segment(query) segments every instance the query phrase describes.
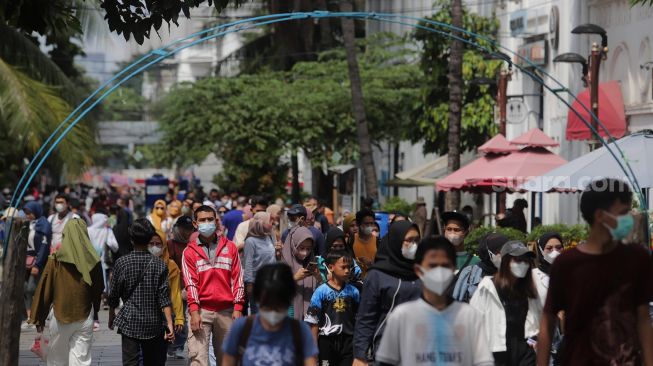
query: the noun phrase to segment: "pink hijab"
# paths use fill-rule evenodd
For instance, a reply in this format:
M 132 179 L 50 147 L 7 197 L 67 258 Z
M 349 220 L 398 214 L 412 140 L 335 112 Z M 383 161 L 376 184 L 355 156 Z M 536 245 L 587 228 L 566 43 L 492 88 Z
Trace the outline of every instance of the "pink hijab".
M 283 261 L 291 267 L 293 274 L 310 262 L 314 258 L 311 250 L 309 255 L 305 260 L 300 262 L 296 257 L 296 253 L 301 243 L 308 239 L 314 242 L 313 236 L 310 230 L 305 227 L 300 226 L 291 229 L 287 236 L 286 240 L 283 247 L 282 254 Z M 310 304 L 312 295 L 319 284 L 314 276 L 310 276 L 297 282 L 297 293 L 293 299 L 294 318 L 302 321 Z

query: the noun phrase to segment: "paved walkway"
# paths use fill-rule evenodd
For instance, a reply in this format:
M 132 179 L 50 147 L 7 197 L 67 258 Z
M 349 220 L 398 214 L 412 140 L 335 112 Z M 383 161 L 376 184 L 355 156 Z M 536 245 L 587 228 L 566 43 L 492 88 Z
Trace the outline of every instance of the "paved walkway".
M 108 311 L 100 311 L 99 315 L 101 326 L 100 330 L 94 333 L 94 342 L 92 348 L 92 365 L 114 366 L 122 364 L 120 336 L 114 331 L 109 330 L 107 327 Z M 32 345 L 36 334 L 35 328 L 25 330 L 21 330 L 19 366 L 29 366 L 46 365 L 35 354 L 30 351 Z M 168 358 L 166 365 L 171 366 L 183 366 L 187 365 L 187 361 Z M 49 334 L 47 327 L 43 333 Z

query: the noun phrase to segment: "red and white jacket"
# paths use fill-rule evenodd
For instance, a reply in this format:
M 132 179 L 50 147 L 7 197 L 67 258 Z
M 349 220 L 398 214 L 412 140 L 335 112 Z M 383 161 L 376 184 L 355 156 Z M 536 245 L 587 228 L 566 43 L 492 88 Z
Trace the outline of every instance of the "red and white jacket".
M 182 262 L 183 277 L 186 288 L 189 311 L 196 311 L 201 308 L 211 311 L 222 311 L 233 307 L 234 311 L 242 311 L 244 304 L 244 286 L 239 254 L 235 244 L 222 235 L 218 238 L 218 243 L 215 255 L 212 260 L 208 258 L 204 249 L 200 247 L 197 232 L 190 239 L 188 245 L 183 251 Z

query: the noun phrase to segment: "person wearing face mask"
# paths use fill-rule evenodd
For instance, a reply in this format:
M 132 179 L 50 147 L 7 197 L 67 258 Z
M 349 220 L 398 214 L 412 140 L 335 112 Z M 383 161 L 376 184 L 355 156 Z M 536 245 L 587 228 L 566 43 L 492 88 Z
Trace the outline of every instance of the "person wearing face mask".
M 55 198 L 55 205 L 54 205 L 56 213 L 49 216 L 48 221 L 51 227 L 52 232 L 51 253 L 53 253 L 57 251 L 61 245 L 62 241 L 62 236 L 64 228 L 68 221 L 72 219 L 80 218 L 79 216 L 69 211 L 69 199 L 67 195 L 59 194 Z
M 537 245 L 538 251 L 537 255 L 538 259 L 538 267 L 533 269 L 533 277 L 540 300 L 542 306 L 544 306 L 549 285 L 549 277 L 551 267 L 554 261 L 563 251 L 562 237 L 559 233 L 551 232 L 543 234 L 538 240 Z
M 281 236 L 281 242 L 285 243 L 289 232 L 295 227 L 300 226 L 306 227 L 312 233 L 313 241 L 313 255 L 325 255 L 325 238 L 320 229 L 313 226 L 314 222 L 314 217 L 311 211 L 308 210 L 303 206 L 299 204 L 294 204 L 288 212 L 288 216 L 289 222 L 288 229 L 285 230 Z
M 482 238 L 478 246 L 477 251 L 480 260 L 477 264 L 465 267 L 456 274 L 455 284 L 452 295 L 455 300 L 465 302 L 469 302 L 482 279 L 487 276 L 493 276 L 497 271 L 501 264 L 501 258 L 500 251 L 504 244 L 510 240 L 505 235 L 498 233 L 491 233 Z
M 415 257 L 414 272 L 422 281 L 422 298 L 401 304 L 389 315 L 376 358 L 380 366 L 395 365 L 440 365 L 493 366 L 494 360 L 489 345 L 482 316 L 468 304 L 455 301 L 447 295 L 447 290 L 454 277 L 456 254 L 454 246 L 444 237 L 434 237 L 423 240 L 418 247 Z
M 368 209 L 364 209 L 356 213 L 356 223 L 359 228 L 358 233 L 354 235 L 353 247 L 355 258 L 362 270 L 362 277 L 365 278 L 367 271 L 372 265 L 377 253 L 378 238 L 373 235 L 376 225 L 375 216 L 374 212 Z
M 193 235 L 183 253 L 183 261 L 182 266 L 190 316 L 190 327 L 193 334 L 188 339 L 188 346 L 191 366 L 209 366 L 209 341 L 212 335 L 212 343 L 218 360 L 222 359 L 221 345 L 223 340 L 234 320 L 241 317 L 244 305 L 244 288 L 239 253 L 234 243 L 227 239 L 219 225 L 219 220 L 214 209 L 208 206 L 200 206 L 195 212 L 194 226 L 198 231 L 198 235 Z
M 251 299 L 253 295 L 253 286 L 257 271 L 264 265 L 276 262 L 275 249 L 275 244 L 276 240 L 272 231 L 273 227 L 269 213 L 265 212 L 257 212 L 249 222 L 249 231 L 245 242 L 243 260 L 244 280 L 248 298 Z M 250 311 L 253 315 L 257 312 L 256 303 L 250 303 Z
M 532 276 L 533 261 L 535 254 L 531 251 L 520 241 L 508 241 L 501 249 L 501 264 L 497 273 L 493 276 L 485 277 L 480 283 L 470 302 L 471 306 L 481 313 L 484 321 L 486 335 L 497 366 L 526 366 L 535 364 L 534 339 L 539 331 L 539 320 L 542 307 L 539 301 Z
M 99 208 L 92 216 L 91 220 L 92 224 L 87 229 L 90 240 L 92 245 L 100 259 L 105 289 L 109 290 L 109 283 L 111 264 L 111 254 L 115 253 L 119 250 L 118 243 L 114 234 L 108 224 L 109 217 L 103 212 L 103 208 Z M 97 311 L 100 309 L 96 309 L 94 317 L 94 331 L 98 331 L 100 327 Z
M 185 313 L 182 299 L 181 286 L 182 288 L 181 272 L 178 266 L 170 257 L 167 244 L 164 241 L 164 233 L 157 229 L 156 234 L 153 236 L 148 245 L 148 250 L 152 255 L 161 259 L 168 269 L 168 283 L 170 291 L 170 298 L 172 306 L 172 316 L 174 320 L 174 333 L 179 336 L 183 331 L 185 320 Z M 183 342 L 179 348 L 179 345 L 176 338 L 175 343 L 167 345 L 167 355 L 179 359 L 185 358 L 183 354 Z
M 566 250 L 556 258 L 550 270 L 550 281 L 538 339 L 538 365 L 548 365 L 555 326 L 559 312 L 565 312 L 564 338 L 559 357 L 561 365 L 653 365 L 653 331 L 648 304 L 653 298 L 653 272 L 650 253 L 642 245 L 622 243 L 634 229 L 634 218 L 631 213 L 632 201 L 632 191 L 626 182 L 610 178 L 605 178 L 589 183 L 580 198 L 580 210 L 583 218 L 589 225 L 589 235 L 585 243 Z
M 307 323 L 288 317 L 289 309 L 296 294 L 296 288 L 291 268 L 283 263 L 264 265 L 257 272 L 253 288 L 253 300 L 258 304 L 259 312 L 246 318 L 242 318 L 235 321 L 223 345 L 223 355 L 221 366 L 253 365 L 264 365 L 273 364 L 279 366 L 317 366 L 318 350 Z
M 389 228 L 387 244 L 379 255 L 374 265 L 370 269 L 365 279 L 361 293 L 361 302 L 357 316 L 353 342 L 354 350 L 354 366 L 365 365 L 374 361 L 374 356 L 383 335 L 387 316 L 396 306 L 405 302 L 418 299 L 421 293 L 421 282 L 414 270 L 414 260 L 420 239 L 419 228 L 408 220 L 393 223 Z
M 290 266 L 294 274 L 294 278 L 296 282 L 297 292 L 293 299 L 289 314 L 297 320 L 303 320 L 309 307 L 312 294 L 321 281 L 314 254 L 314 242 L 313 235 L 309 229 L 302 226 L 291 228 L 282 250 L 282 261 Z
M 172 235 L 172 229 L 177 220 L 181 215 L 181 211 L 182 205 L 181 201 L 174 200 L 167 206 L 167 215 L 165 219 L 165 225 L 166 229 L 165 233 L 166 237 Z
M 156 230 L 160 230 L 166 233 L 168 229 L 166 219 L 166 212 L 167 206 L 165 200 L 156 200 L 154 206 L 150 214 L 147 215 L 147 220 L 154 226 Z
M 459 271 L 465 267 L 476 264 L 481 261 L 479 258 L 471 253 L 467 253 L 465 249 L 464 242 L 465 238 L 468 233 L 470 223 L 468 217 L 461 213 L 453 211 L 442 213 L 442 215 L 444 236 L 454 245 L 457 254 L 456 267 L 456 271 Z

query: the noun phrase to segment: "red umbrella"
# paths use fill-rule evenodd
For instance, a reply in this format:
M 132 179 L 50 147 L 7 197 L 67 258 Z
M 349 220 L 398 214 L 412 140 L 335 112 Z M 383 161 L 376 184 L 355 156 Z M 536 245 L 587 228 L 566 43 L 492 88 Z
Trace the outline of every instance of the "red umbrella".
M 478 151 L 485 153 L 508 153 L 513 152 L 519 150 L 516 146 L 511 145 L 505 137 L 501 134 L 497 134 L 478 148 Z
M 488 162 L 484 165 L 477 166 L 473 176 L 466 178 L 466 183 L 462 186 L 468 189 L 477 189 L 486 191 L 494 187 L 505 187 L 511 190 L 516 190 L 517 187 L 528 180 L 542 175 L 554 169 L 567 163 L 567 161 L 561 157 L 542 147 L 526 147 L 518 151 L 513 153 Z
M 602 123 L 614 137 L 619 138 L 623 137 L 626 131 L 626 119 L 623 98 L 621 91 L 621 87 L 618 81 L 610 81 L 599 84 L 599 111 L 598 118 Z M 567 140 L 587 140 L 592 138 L 592 133 L 589 128 L 577 114 L 570 109 L 568 113 L 568 120 L 566 132 L 566 136 Z M 593 120 L 588 112 L 584 109 L 582 105 L 586 106 L 588 110 L 591 110 L 590 95 L 590 90 L 586 89 L 577 95 L 578 100 L 572 104 L 572 108 L 578 112 L 590 124 Z M 605 130 L 597 125 L 600 136 L 607 137 Z
M 514 139 L 510 141 L 510 144 L 515 145 L 523 145 L 533 147 L 556 147 L 560 144 L 551 138 L 538 128 L 534 128 Z

